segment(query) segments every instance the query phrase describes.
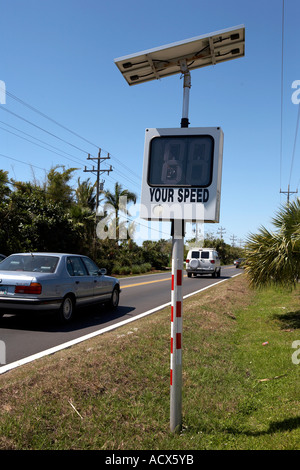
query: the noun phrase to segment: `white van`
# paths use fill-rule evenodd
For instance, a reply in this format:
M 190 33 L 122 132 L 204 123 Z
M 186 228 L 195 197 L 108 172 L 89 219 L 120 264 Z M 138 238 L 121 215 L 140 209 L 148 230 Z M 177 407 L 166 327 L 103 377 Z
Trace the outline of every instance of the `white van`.
M 192 277 L 192 273 L 195 277 L 199 274 L 212 274 L 212 277 L 220 277 L 221 273 L 220 259 L 217 251 L 213 248 L 192 248 L 188 253 L 186 261 L 186 269 L 188 277 Z

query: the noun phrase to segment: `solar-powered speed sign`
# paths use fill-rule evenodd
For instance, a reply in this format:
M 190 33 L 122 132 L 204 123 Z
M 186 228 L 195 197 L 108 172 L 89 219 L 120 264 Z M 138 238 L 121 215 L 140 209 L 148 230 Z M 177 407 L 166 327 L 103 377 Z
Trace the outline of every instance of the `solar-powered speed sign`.
M 222 161 L 223 133 L 220 128 L 189 128 L 188 113 L 191 82 L 190 70 L 213 65 L 244 56 L 245 52 L 245 29 L 242 25 L 201 36 L 123 57 L 114 61 L 125 79 L 130 86 L 179 73 L 183 74 L 183 103 L 181 125 L 181 129 L 146 129 L 140 216 L 147 220 L 172 220 L 172 281 L 171 304 L 171 350 L 170 373 L 170 429 L 174 432 L 181 429 L 182 421 L 182 300 L 182 263 L 184 251 L 183 235 L 184 221 L 219 222 L 219 215 Z
M 147 220 L 163 220 L 168 221 L 173 220 L 219 222 L 223 146 L 223 133 L 220 127 L 215 128 L 176 128 L 146 129 L 142 186 L 140 217 Z

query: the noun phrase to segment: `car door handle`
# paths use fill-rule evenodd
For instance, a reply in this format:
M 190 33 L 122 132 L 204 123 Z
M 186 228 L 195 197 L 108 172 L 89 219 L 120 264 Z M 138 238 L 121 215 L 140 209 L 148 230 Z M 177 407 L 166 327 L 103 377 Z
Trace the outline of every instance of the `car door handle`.
M 81 282 L 79 281 L 75 281 L 76 284 L 79 284 Z

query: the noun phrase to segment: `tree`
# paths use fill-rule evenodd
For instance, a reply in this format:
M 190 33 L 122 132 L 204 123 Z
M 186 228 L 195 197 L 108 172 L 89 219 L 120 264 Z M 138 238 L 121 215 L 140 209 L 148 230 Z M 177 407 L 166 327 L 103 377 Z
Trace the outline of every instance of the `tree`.
M 9 183 L 8 172 L 3 170 L 0 170 L 0 203 L 2 203 L 9 195 L 11 191 L 8 185 Z
M 168 266 L 170 257 L 171 249 L 171 243 L 165 240 L 161 240 L 157 241 L 153 241 L 149 240 L 143 242 L 144 257 L 145 261 L 150 263 L 155 269 L 162 269 Z
M 114 192 L 108 191 L 104 191 L 104 211 L 112 210 L 114 213 L 116 224 L 116 239 L 119 240 L 120 227 L 121 227 L 119 214 L 122 212 L 127 215 L 129 214 L 127 207 L 127 203 L 130 202 L 136 203 L 137 198 L 136 194 L 127 190 L 122 188 L 122 185 L 117 182 L 115 185 Z
M 66 207 L 70 207 L 73 201 L 73 189 L 68 183 L 72 177 L 72 173 L 77 169 L 75 168 L 71 168 L 66 170 L 63 165 L 57 165 L 49 171 L 47 176 L 46 189 L 48 199 L 55 203 L 60 202 Z M 58 168 L 62 168 L 62 172 L 57 171 Z
M 96 207 L 96 201 L 95 188 L 96 184 L 94 184 L 90 183 L 90 179 L 84 180 L 86 181 L 81 182 L 79 176 L 78 181 L 77 189 L 75 191 L 75 196 L 77 204 L 83 207 L 88 208 L 92 211 L 95 211 Z
M 13 252 L 24 251 L 77 251 L 81 249 L 85 233 L 81 225 L 76 222 L 72 217 L 69 209 L 65 207 L 63 202 L 55 202 L 49 199 L 45 189 L 38 185 L 27 182 L 14 182 L 14 189 L 0 206 L 0 244 L 2 252 L 9 254 Z
M 253 287 L 263 287 L 271 284 L 286 285 L 295 285 L 300 276 L 300 197 L 297 200 L 282 207 L 272 220 L 276 230 L 271 232 L 262 226 L 258 234 L 251 234 L 247 240 L 246 251 L 246 269 L 250 282 Z

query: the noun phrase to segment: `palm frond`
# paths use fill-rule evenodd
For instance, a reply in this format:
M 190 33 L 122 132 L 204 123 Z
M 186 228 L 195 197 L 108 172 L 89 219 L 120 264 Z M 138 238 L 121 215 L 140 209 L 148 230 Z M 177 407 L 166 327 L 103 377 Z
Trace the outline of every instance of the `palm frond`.
M 300 277 L 300 202 L 299 199 L 297 201 L 281 208 L 274 218 L 273 223 L 277 229 L 274 233 L 269 231 L 264 227 L 261 227 L 258 234 L 251 234 L 248 238 L 246 246 L 246 256 L 247 260 L 246 269 L 251 285 L 255 287 L 262 287 L 271 284 L 290 285 L 294 285 Z

